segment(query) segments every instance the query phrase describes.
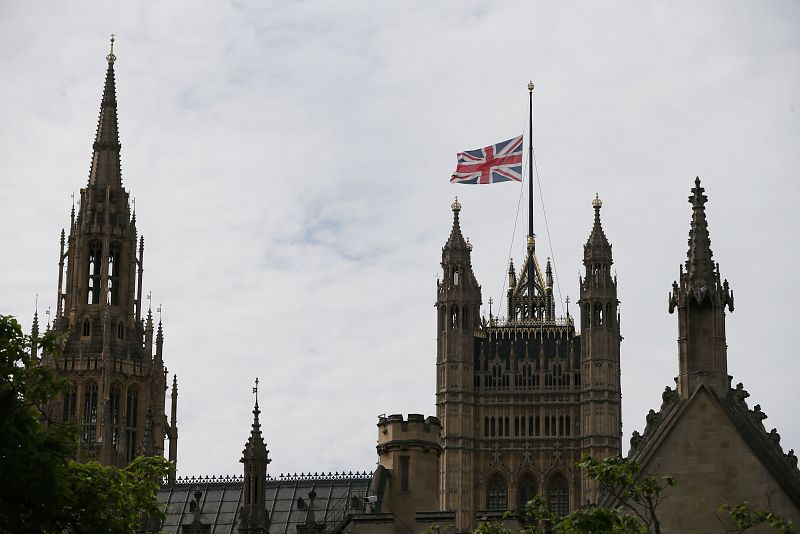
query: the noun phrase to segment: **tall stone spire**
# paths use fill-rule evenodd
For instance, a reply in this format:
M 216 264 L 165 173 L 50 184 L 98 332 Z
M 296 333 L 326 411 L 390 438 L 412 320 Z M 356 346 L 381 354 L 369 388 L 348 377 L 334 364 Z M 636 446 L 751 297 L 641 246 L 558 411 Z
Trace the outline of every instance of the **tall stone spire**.
M 708 199 L 701 186 L 699 177 L 697 177 L 689 201 L 692 205 L 692 218 L 688 242 L 689 246 L 686 263 L 686 269 L 687 279 L 690 285 L 698 288 L 714 282 L 714 270 L 713 253 L 710 246 L 710 241 L 705 210 L 705 204 Z
M 258 386 L 257 378 L 253 392 L 256 397 L 253 412 L 254 417 L 249 438 L 245 446 L 240 462 L 244 464 L 244 486 L 243 504 L 240 514 L 240 525 L 238 531 L 243 534 L 267 534 L 269 526 L 269 517 L 266 508 L 265 494 L 267 474 L 267 466 L 271 461 L 268 457 L 269 452 L 263 439 L 259 419 L 260 411 L 257 398 Z
M 707 199 L 698 177 L 689 200 L 693 209 L 685 273 L 682 265 L 679 274 L 679 281 L 673 283 L 672 291 L 668 301 L 670 314 L 678 310 L 678 327 L 679 363 L 678 392 L 682 398 L 689 398 L 700 385 L 704 385 L 721 397 L 728 393 L 727 352 L 725 325 L 725 307 L 733 312 L 733 295 L 726 280 L 722 281 L 718 265 L 713 262 L 705 210 Z
M 109 186 L 113 189 L 118 189 L 122 187 L 120 156 L 121 145 L 119 139 L 117 112 L 117 103 L 115 85 L 114 64 L 116 57 L 113 52 L 114 39 L 112 35 L 111 42 L 111 50 L 107 58 L 108 64 L 95 141 L 93 145 L 93 153 L 89 178 L 89 185 Z
M 456 251 L 464 252 L 468 250 L 468 244 L 464 238 L 460 227 L 459 214 L 461 209 L 461 205 L 457 198 L 457 196 L 451 206 L 453 213 L 453 223 L 450 235 L 444 247 L 444 249 L 455 252 Z

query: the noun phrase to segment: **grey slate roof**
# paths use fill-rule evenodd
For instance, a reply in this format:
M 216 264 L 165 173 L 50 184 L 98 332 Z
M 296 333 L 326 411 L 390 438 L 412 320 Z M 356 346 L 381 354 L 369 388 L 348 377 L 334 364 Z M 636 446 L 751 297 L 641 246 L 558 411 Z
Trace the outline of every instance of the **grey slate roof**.
M 266 490 L 266 506 L 270 519 L 270 534 L 295 534 L 297 525 L 304 523 L 306 519 L 311 488 L 315 486 L 316 496 L 313 506 L 317 522 L 324 520 L 327 531 L 331 531 L 350 514 L 362 512 L 371 478 L 371 473 L 353 474 L 332 474 L 283 476 L 268 479 Z M 196 491 L 202 492 L 201 503 L 201 522 L 211 526 L 210 534 L 236 534 L 238 525 L 238 511 L 241 506 L 242 490 L 242 477 L 198 478 L 179 479 L 175 485 L 161 487 L 157 496 L 167 516 L 162 525 L 161 531 L 176 534 L 182 534 L 180 526 L 190 524 L 194 517 L 189 505 Z

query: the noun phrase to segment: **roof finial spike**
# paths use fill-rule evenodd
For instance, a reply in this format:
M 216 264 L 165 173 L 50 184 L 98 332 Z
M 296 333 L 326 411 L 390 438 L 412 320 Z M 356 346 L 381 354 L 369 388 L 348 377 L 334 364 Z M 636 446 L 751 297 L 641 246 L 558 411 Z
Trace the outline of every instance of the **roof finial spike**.
M 110 65 L 111 65 L 115 62 L 116 58 L 114 54 L 114 50 L 115 34 L 111 34 L 110 43 L 110 51 L 106 58 L 109 64 Z
M 255 379 L 255 385 L 252 389 L 252 393 L 254 394 L 255 400 L 255 408 L 258 409 L 258 388 L 259 380 L 257 376 Z

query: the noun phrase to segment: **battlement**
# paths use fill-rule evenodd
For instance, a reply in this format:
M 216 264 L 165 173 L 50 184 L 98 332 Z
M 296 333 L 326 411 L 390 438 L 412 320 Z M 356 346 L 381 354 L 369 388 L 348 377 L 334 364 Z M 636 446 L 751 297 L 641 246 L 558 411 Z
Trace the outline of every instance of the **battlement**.
M 387 416 L 380 416 L 377 425 L 379 429 L 378 442 L 378 451 L 380 455 L 392 449 L 397 448 L 407 449 L 412 448 L 428 448 L 441 449 L 441 423 L 437 417 L 431 416 L 426 418 L 420 414 L 408 414 L 406 419 L 400 413 Z

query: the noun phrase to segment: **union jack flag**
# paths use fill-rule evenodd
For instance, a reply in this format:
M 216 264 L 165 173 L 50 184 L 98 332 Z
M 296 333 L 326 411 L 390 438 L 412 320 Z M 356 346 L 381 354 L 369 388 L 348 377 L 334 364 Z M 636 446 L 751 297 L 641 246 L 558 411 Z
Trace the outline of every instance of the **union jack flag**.
M 458 161 L 457 167 L 450 180 L 451 183 L 472 184 L 487 184 L 506 181 L 522 182 L 522 153 L 523 135 L 515 138 L 479 149 L 461 152 L 457 154 Z

